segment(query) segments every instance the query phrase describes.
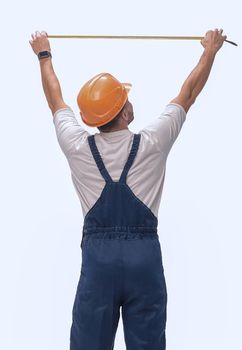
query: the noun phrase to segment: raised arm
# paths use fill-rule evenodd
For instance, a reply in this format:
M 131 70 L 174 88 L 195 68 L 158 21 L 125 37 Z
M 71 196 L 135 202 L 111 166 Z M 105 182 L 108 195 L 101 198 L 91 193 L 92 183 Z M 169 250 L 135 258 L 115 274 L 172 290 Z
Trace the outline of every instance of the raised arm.
M 49 108 L 51 109 L 53 116 L 56 111 L 62 108 L 70 108 L 64 101 L 62 95 L 61 88 L 58 80 L 53 68 L 51 56 L 46 58 L 43 58 L 39 60 L 40 67 L 41 73 L 42 84 Z M 51 51 L 50 45 L 47 33 L 44 31 L 40 32 L 36 30 L 35 34 L 31 34 L 32 38 L 29 42 L 35 54 L 38 55 L 39 52 L 44 51 Z
M 222 46 L 224 41 L 227 37 L 226 35 L 222 36 L 223 29 L 218 30 L 217 28 L 213 31 L 209 30 L 201 41 L 202 46 L 204 47 L 204 51 L 196 67 L 192 71 L 187 78 L 181 88 L 179 95 L 170 102 L 172 103 L 176 103 L 182 106 L 187 113 L 189 109 L 194 102 L 206 83 L 208 78 L 217 52 Z

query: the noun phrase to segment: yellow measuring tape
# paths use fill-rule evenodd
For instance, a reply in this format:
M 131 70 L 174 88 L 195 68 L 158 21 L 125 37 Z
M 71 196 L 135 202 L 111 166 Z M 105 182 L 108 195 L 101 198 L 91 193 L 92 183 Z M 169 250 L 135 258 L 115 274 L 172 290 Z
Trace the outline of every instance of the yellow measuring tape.
M 48 38 L 71 38 L 90 39 L 144 39 L 167 40 L 201 40 L 205 37 L 199 36 L 115 36 L 107 35 L 109 36 L 103 35 L 96 36 L 94 35 L 48 35 Z M 231 41 L 227 40 L 224 40 L 227 42 L 233 45 L 238 46 L 237 44 Z

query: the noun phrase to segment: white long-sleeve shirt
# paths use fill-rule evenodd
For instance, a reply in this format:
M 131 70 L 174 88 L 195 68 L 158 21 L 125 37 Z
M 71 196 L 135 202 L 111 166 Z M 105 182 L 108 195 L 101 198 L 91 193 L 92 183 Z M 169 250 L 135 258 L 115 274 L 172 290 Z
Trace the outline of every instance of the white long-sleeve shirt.
M 141 136 L 138 152 L 130 169 L 127 176 L 127 184 L 138 198 L 158 217 L 158 213 L 164 182 L 167 156 L 179 133 L 186 118 L 186 113 L 183 107 L 175 103 L 169 103 L 165 108 L 162 114 L 138 132 Z M 60 146 L 69 163 L 73 185 L 79 198 L 84 216 L 99 198 L 105 184 L 105 181 L 100 172 L 91 153 L 87 138 L 91 134 L 81 126 L 71 108 L 62 108 L 55 112 L 53 119 L 57 137 Z M 118 181 L 131 149 L 133 138 L 133 132 L 127 129 L 111 132 L 101 132 L 95 133 L 95 139 L 97 147 L 107 170 L 114 181 Z

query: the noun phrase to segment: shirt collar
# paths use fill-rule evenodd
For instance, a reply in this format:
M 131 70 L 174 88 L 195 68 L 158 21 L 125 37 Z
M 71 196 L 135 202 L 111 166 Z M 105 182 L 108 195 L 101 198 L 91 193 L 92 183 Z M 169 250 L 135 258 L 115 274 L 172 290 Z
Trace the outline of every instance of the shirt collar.
M 106 132 L 100 131 L 100 135 L 103 136 L 110 138 L 112 138 L 118 136 L 127 134 L 131 134 L 132 132 L 128 129 L 123 129 L 119 130 L 110 132 Z

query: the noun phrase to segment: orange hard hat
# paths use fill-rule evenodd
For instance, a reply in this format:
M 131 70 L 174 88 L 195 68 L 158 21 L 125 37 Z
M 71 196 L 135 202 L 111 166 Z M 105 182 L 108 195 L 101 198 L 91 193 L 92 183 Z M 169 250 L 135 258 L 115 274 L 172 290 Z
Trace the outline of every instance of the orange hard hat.
M 78 95 L 77 99 L 77 103 L 79 107 L 81 117 L 84 123 L 91 127 L 95 127 L 104 125 L 111 121 L 120 111 L 122 109 L 128 98 L 128 93 L 132 86 L 132 84 L 128 83 L 122 83 L 119 81 L 112 75 L 108 73 L 100 73 L 92 78 L 83 85 Z

